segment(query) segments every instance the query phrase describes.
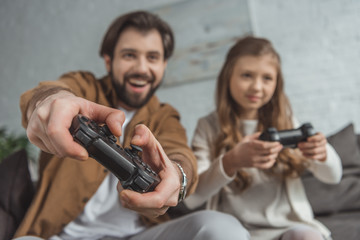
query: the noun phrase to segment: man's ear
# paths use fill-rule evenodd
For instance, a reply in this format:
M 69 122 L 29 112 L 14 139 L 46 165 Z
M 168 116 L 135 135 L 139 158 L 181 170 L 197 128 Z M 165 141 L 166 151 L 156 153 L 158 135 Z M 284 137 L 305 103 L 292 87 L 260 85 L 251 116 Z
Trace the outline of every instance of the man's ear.
M 103 56 L 105 64 L 106 69 L 108 73 L 111 71 L 111 61 L 112 63 L 111 58 L 109 55 L 104 54 Z

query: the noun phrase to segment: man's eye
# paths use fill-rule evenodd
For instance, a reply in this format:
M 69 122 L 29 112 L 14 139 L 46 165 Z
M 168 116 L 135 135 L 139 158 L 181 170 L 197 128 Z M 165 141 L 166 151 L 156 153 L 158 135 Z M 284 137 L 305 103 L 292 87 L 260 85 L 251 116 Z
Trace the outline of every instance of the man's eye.
M 136 57 L 135 54 L 131 53 L 127 53 L 122 56 L 126 59 L 131 59 Z
M 150 61 L 157 61 L 159 58 L 159 56 L 155 55 L 149 55 L 148 58 Z

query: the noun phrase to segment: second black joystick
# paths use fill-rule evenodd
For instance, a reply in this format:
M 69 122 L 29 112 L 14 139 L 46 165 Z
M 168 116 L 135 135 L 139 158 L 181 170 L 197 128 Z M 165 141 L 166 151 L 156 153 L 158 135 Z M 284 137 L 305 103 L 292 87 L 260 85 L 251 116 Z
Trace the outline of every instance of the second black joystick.
M 284 147 L 292 148 L 296 148 L 298 143 L 304 141 L 306 141 L 307 138 L 316 134 L 316 132 L 311 124 L 312 123 L 305 123 L 300 127 L 296 129 L 287 130 L 283 130 L 279 131 L 275 128 L 271 127 L 266 130 L 260 135 L 259 139 L 265 141 L 277 141 L 281 143 Z

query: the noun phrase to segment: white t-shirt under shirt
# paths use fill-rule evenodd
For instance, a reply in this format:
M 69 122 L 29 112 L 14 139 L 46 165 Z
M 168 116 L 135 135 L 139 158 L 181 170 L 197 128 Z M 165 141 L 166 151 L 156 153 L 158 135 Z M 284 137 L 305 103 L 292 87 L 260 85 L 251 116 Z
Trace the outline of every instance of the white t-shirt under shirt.
M 85 239 L 89 240 L 94 239 L 98 239 L 105 236 L 119 237 L 123 237 L 135 234 L 145 229 L 145 227 L 141 222 L 137 213 L 122 206 L 119 200 L 119 194 L 116 188 L 117 187 L 118 179 L 110 172 L 106 177 L 94 195 L 87 203 L 82 213 L 74 220 L 67 225 L 59 236 L 54 236 L 50 239 Z M 127 125 L 134 115 L 136 111 L 128 111 L 121 109 L 125 114 L 125 121 L 123 125 L 123 131 Z M 120 136 L 120 142 L 123 143 L 123 136 Z

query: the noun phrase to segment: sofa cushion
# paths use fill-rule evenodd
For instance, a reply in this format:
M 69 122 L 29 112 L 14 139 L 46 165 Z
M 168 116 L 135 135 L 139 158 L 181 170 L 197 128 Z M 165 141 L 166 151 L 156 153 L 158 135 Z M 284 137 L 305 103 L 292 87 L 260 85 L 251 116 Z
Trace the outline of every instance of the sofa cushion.
M 328 137 L 328 141 L 334 148 L 340 156 L 343 166 L 343 176 L 341 182 L 335 185 L 327 184 L 320 181 L 310 174 L 306 174 L 302 178 L 307 196 L 314 212 L 315 216 L 330 214 L 347 211 L 360 210 L 360 152 L 358 144 L 358 140 L 352 124 L 350 124 L 338 132 Z
M 360 150 L 358 142 L 358 138 L 354 131 L 354 127 L 352 123 L 350 123 L 350 124 L 343 128 L 343 129 L 332 135 L 327 138 L 328 141 L 334 148 L 339 155 L 342 161 L 343 168 L 354 167 L 360 167 Z
M 317 219 L 330 229 L 332 237 L 332 239 L 336 240 L 340 240 L 344 239 L 349 240 L 358 240 L 360 235 L 360 212 L 358 211 L 356 212 L 347 212 L 336 214 L 335 215 L 318 217 Z
M 0 165 L 0 227 L 0 239 L 11 239 L 22 219 L 33 197 L 34 189 L 29 172 L 27 160 L 27 155 L 25 150 L 20 150 L 3 159 Z
M 357 172 L 353 171 L 352 174 L 348 174 L 344 175 L 340 183 L 335 185 L 325 184 L 313 177 L 309 177 L 303 178 L 303 181 L 306 193 L 311 206 L 314 212 L 315 216 L 319 216 L 323 215 L 332 214 L 340 212 L 349 211 L 360 210 L 360 168 Z

